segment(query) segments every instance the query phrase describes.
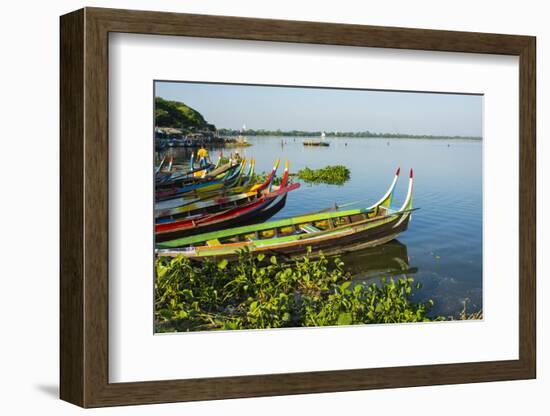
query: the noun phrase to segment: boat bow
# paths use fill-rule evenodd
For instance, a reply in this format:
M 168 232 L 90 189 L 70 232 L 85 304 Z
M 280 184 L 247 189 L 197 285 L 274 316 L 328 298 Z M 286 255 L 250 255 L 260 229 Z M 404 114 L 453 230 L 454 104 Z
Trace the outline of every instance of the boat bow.
M 391 185 L 390 186 L 387 191 L 381 199 L 370 207 L 368 208 L 370 209 L 374 208 L 378 206 L 382 206 L 386 208 L 389 208 L 391 204 L 393 197 L 394 190 L 398 180 L 400 173 L 400 167 L 398 167 Z

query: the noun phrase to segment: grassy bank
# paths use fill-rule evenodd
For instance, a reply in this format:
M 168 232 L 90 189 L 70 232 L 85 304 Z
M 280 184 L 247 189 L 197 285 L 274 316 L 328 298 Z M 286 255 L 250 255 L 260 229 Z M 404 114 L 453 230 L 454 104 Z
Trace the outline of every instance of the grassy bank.
M 253 255 L 249 253 L 242 253 L 238 261 L 230 263 L 225 261 L 217 262 L 193 263 L 182 257 L 172 259 L 162 258 L 156 260 L 155 306 L 155 330 L 161 332 L 231 329 L 248 329 L 386 323 L 419 322 L 446 319 L 441 317 L 429 319 L 428 314 L 433 304 L 432 300 L 421 302 L 414 300 L 421 286 L 408 276 L 369 284 L 351 281 L 350 274 L 345 271 L 345 265 L 337 258 L 322 257 L 313 260 L 306 256 L 291 265 L 279 263 L 275 256 Z M 475 315 L 466 315 L 454 319 L 481 319 L 481 312 Z

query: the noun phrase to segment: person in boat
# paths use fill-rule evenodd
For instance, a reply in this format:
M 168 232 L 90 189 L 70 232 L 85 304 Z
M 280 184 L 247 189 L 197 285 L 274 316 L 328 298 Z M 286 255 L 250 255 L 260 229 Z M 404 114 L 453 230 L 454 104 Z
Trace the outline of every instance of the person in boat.
M 208 152 L 205 148 L 204 145 L 201 145 L 201 146 L 197 153 L 197 156 L 199 160 L 199 163 L 201 167 L 207 165 L 205 164 L 209 163 L 209 156 Z
M 235 162 L 239 162 L 241 161 L 241 157 L 238 151 L 239 150 L 235 151 L 235 155 L 234 160 Z

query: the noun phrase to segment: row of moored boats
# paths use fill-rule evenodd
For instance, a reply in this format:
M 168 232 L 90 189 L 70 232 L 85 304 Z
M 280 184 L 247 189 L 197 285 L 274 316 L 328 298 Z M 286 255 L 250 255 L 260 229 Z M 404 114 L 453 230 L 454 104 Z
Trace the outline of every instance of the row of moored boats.
M 260 183 L 254 174 L 255 160 L 229 158 L 224 164 L 221 155 L 215 164 L 203 162 L 197 167 L 192 156 L 187 168 L 173 166 L 173 158 L 164 158 L 155 169 L 155 221 L 156 253 L 160 256 L 176 256 L 181 255 L 198 260 L 217 258 L 234 259 L 244 250 L 278 256 L 284 260 L 300 256 L 311 250 L 313 257 L 321 251 L 327 255 L 338 254 L 382 244 L 392 240 L 407 229 L 412 213 L 413 172 L 411 168 L 407 194 L 403 204 L 397 208 L 392 206 L 395 187 L 400 173 L 398 169 L 386 193 L 374 204 L 365 208 L 342 210 L 336 206 L 275 221 L 266 221 L 284 207 L 289 193 L 299 188 L 300 183 L 289 183 L 289 166 L 287 161 L 278 185 L 274 184 L 279 164 L 277 159 L 270 173 Z

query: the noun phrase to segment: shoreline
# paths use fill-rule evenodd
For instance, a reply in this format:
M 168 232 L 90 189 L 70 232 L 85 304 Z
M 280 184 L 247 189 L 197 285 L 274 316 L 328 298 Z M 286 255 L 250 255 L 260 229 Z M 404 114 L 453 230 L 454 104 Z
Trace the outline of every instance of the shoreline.
M 440 140 L 483 141 L 482 137 L 452 136 L 379 136 L 348 136 L 340 135 L 336 136 L 332 135 L 326 135 L 324 139 L 344 139 L 348 140 L 359 139 L 370 139 L 393 140 Z M 249 138 L 259 137 L 258 138 L 264 137 L 275 138 L 292 138 L 306 140 L 318 137 L 313 135 L 309 136 L 285 135 L 263 134 L 246 134 L 245 136 Z M 239 136 L 231 136 L 227 135 L 223 137 L 232 138 Z
M 464 141 L 479 142 L 483 141 L 483 137 L 473 137 L 435 136 L 426 137 L 416 136 L 409 137 L 405 136 L 388 137 L 372 136 L 331 136 L 326 135 L 324 139 L 347 140 L 363 139 L 384 140 L 441 140 Z M 258 134 L 246 136 L 250 139 L 256 138 L 274 138 L 287 139 L 289 138 L 301 140 L 310 140 L 317 137 L 313 136 L 299 136 L 287 135 L 289 136 L 281 135 L 273 135 L 267 134 L 263 135 Z M 231 138 L 236 136 L 225 136 L 223 137 Z

